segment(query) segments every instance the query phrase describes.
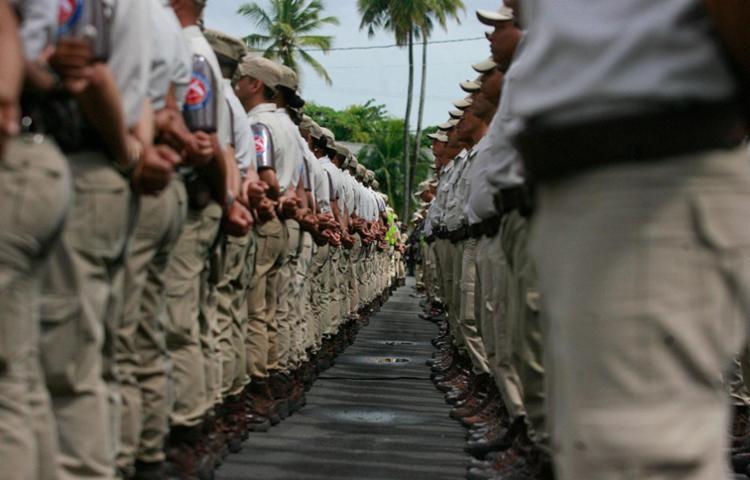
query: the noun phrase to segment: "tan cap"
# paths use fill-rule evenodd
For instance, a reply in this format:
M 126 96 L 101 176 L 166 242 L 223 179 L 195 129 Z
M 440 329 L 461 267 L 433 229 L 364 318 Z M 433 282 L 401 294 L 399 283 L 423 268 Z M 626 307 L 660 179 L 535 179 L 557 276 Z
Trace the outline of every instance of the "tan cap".
M 332 131 L 324 127 L 321 127 L 321 132 L 323 137 L 327 139 L 331 148 L 334 148 L 335 136 Z
M 464 115 L 464 111 L 462 110 L 451 110 L 449 113 L 452 119 L 459 119 Z
M 473 80 L 469 80 L 459 83 L 462 90 L 468 93 L 474 93 L 480 90 L 482 85 L 481 79 L 477 79 Z
M 439 129 L 445 131 L 449 130 L 453 128 L 459 123 L 459 119 L 452 119 L 438 126 Z
M 513 10 L 503 5 L 497 11 L 485 10 L 477 10 L 476 15 L 480 22 L 486 25 L 492 26 L 496 23 L 504 21 L 509 21 L 514 19 L 514 15 Z
M 340 143 L 336 143 L 333 147 L 337 154 L 342 156 L 348 159 L 351 155 L 351 151 L 346 147 Z
M 366 173 L 365 178 L 367 181 L 368 182 L 372 183 L 375 179 L 375 173 L 371 170 L 366 170 Z
M 364 180 L 365 176 L 366 178 L 367 171 L 366 167 L 362 164 L 359 164 L 356 169 L 356 172 L 355 177 L 360 180 Z
M 465 97 L 465 98 L 452 102 L 455 107 L 461 110 L 463 110 L 467 108 L 473 104 L 473 98 L 469 96 Z
M 487 73 L 491 71 L 497 67 L 497 64 L 493 61 L 491 57 L 483 61 L 472 65 L 472 68 L 477 72 L 481 74 Z
M 302 117 L 301 121 L 299 125 L 300 129 L 312 132 L 312 131 L 314 127 L 315 123 L 312 119 L 312 118 L 307 115 L 303 114 Z
M 296 91 L 298 88 L 298 76 L 296 72 L 290 68 L 284 65 L 279 65 L 281 72 L 281 76 L 280 80 L 278 84 L 291 90 Z
M 261 81 L 266 86 L 274 90 L 280 82 L 281 74 L 280 66 L 274 62 L 261 56 L 246 56 L 239 66 L 239 71 L 241 76 L 249 76 Z
M 431 139 L 439 142 L 446 143 L 449 141 L 448 136 L 443 133 L 439 132 L 435 132 L 437 133 L 432 133 L 427 135 L 427 137 Z
M 216 54 L 221 55 L 239 63 L 247 52 L 245 45 L 241 40 L 219 31 L 211 29 L 205 29 L 203 32 L 206 39 Z
M 372 183 L 372 187 L 374 190 L 378 190 L 380 186 L 379 182 L 377 180 L 373 180 Z
M 354 170 L 356 173 L 356 170 L 358 167 L 360 165 L 356 156 L 352 155 L 352 156 L 349 162 L 348 167 L 350 170 Z

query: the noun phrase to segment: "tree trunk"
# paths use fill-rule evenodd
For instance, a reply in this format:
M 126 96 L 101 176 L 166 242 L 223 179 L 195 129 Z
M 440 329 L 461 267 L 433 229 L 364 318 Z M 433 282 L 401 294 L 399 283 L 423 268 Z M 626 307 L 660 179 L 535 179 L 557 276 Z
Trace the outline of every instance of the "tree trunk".
M 410 191 L 414 191 L 417 165 L 422 144 L 421 139 L 426 90 L 427 59 L 428 39 L 426 32 L 422 30 L 422 56 L 421 77 L 420 98 L 419 103 L 415 145 L 412 153 L 410 174 L 409 181 L 409 185 Z
M 409 32 L 408 43 L 409 69 L 408 89 L 406 111 L 404 121 L 403 154 L 403 159 L 405 171 L 404 188 L 404 207 L 402 220 L 407 222 L 410 209 L 410 203 L 411 191 L 409 179 L 411 178 L 410 159 L 410 119 L 412 107 L 414 86 L 414 63 L 413 40 L 413 30 Z

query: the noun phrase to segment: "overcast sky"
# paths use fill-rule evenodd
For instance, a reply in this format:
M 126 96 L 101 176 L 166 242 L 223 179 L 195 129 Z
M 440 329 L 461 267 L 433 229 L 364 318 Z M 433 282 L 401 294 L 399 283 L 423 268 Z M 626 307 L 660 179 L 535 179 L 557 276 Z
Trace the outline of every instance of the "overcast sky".
M 321 104 L 340 109 L 352 104 L 363 103 L 371 98 L 384 105 L 393 116 L 403 117 L 405 110 L 408 73 L 408 59 L 406 49 L 388 48 L 383 49 L 344 51 L 332 51 L 327 55 L 317 52 L 312 53 L 327 70 L 333 81 L 333 86 L 329 87 L 310 69 L 304 68 L 301 75 L 302 89 L 305 98 Z M 476 76 L 470 65 L 487 58 L 489 54 L 488 42 L 482 40 L 430 45 L 428 49 L 427 98 L 425 108 L 425 122 L 427 126 L 441 123 L 449 119 L 448 112 L 452 107 L 451 101 L 464 96 L 457 83 Z M 360 19 L 356 7 L 356 0 L 325 0 L 326 14 L 338 16 L 340 26 L 327 26 L 320 33 L 334 37 L 333 48 L 388 45 L 394 42 L 388 34 L 379 33 L 372 39 L 359 30 Z M 236 13 L 239 6 L 248 0 L 209 0 L 205 16 L 206 26 L 240 37 L 253 33 L 254 25 Z M 478 22 L 475 15 L 475 9 L 496 9 L 500 4 L 500 0 L 463 0 L 467 10 L 461 14 L 461 23 L 450 22 L 447 31 L 437 27 L 431 41 L 438 41 L 482 37 L 488 28 Z M 416 103 L 420 79 L 421 46 L 415 49 L 415 105 L 413 119 L 416 119 Z M 262 5 L 267 6 L 267 0 L 257 0 Z

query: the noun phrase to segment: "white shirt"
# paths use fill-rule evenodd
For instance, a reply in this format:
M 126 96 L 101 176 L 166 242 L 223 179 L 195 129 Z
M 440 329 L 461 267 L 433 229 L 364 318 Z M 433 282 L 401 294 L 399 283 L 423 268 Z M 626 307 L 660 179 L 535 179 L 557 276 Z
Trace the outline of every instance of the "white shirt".
M 296 143 L 290 138 L 289 133 L 282 122 L 283 118 L 278 114 L 276 105 L 271 103 L 263 103 L 256 106 L 248 112 L 248 118 L 249 126 L 260 123 L 268 128 L 272 137 L 274 159 L 276 167 L 276 173 L 281 193 L 290 188 L 295 188 L 299 179 L 299 168 L 301 160 Z
M 251 130 L 248 125 L 245 111 L 240 101 L 237 97 L 231 85 L 231 81 L 227 79 L 223 79 L 225 96 L 231 117 L 230 118 L 231 143 L 234 144 L 235 156 L 238 167 L 243 176 L 247 175 L 248 170 L 257 168 L 255 155 L 254 140 Z
M 14 0 L 10 2 L 21 13 L 20 35 L 25 55 L 27 59 L 33 61 L 39 58 L 44 48 L 53 41 L 57 26 L 59 7 L 59 0 Z
M 343 190 L 341 174 L 341 170 L 335 165 L 331 161 L 327 156 L 319 158 L 320 164 L 330 177 L 332 188 L 333 186 L 332 198 L 336 199 L 339 210 L 343 213 L 344 209 L 342 197 Z
M 320 162 L 305 142 L 305 154 L 311 178 L 313 199 L 321 213 L 327 213 L 331 211 L 330 196 L 328 177 Z

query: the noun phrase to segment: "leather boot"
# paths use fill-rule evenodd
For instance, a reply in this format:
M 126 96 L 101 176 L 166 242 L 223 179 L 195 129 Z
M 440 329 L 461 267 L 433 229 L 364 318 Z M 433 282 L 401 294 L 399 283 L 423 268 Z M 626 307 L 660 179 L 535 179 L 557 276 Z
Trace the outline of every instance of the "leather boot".
M 260 418 L 264 418 L 268 420 L 271 425 L 277 425 L 281 420 L 274 408 L 274 402 L 270 390 L 267 379 L 257 378 L 253 378 L 248 388 L 248 393 L 247 397 L 250 414 Z M 254 420 L 252 417 L 248 420 Z M 262 423 L 258 421 L 254 423 Z
M 290 416 L 289 398 L 290 396 L 290 380 L 286 374 L 278 371 L 269 372 L 269 378 L 268 383 L 273 401 L 273 407 L 283 421 Z

